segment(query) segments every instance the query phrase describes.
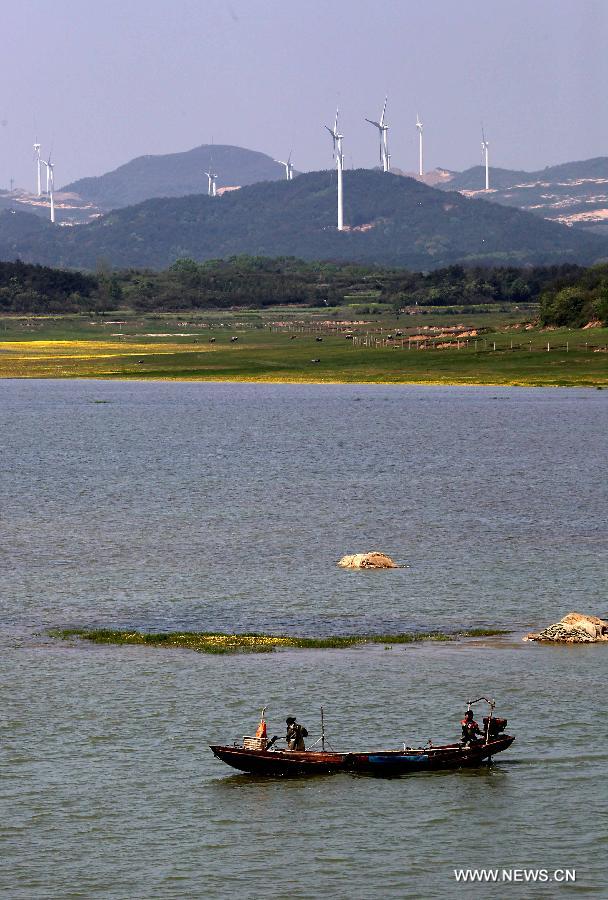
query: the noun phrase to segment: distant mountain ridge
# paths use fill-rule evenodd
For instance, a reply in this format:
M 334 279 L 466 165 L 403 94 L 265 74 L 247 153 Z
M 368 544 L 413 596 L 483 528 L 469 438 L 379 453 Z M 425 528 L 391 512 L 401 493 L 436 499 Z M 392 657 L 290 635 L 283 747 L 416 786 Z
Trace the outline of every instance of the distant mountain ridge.
M 177 197 L 207 193 L 206 172 L 211 164 L 218 176 L 217 185 L 219 189 L 244 186 L 263 181 L 283 180 L 285 176 L 284 167 L 266 154 L 240 147 L 210 144 L 173 154 L 140 156 L 110 172 L 97 177 L 84 178 L 66 185 L 56 195 L 57 221 L 71 224 L 91 221 L 102 213 L 161 197 Z M 445 190 L 456 190 L 470 197 L 484 199 L 506 206 L 516 207 L 559 223 L 608 234 L 608 157 L 564 163 L 531 172 L 492 167 L 490 173 L 490 192 L 484 192 L 485 174 L 482 166 L 475 166 L 461 172 L 441 168 L 430 171 L 420 180 L 417 175 L 394 168 L 394 174 L 413 177 L 429 186 Z M 28 210 L 43 217 L 47 212 L 38 197 L 8 193 L 0 198 L 0 207 Z
M 91 221 L 103 213 L 96 205 L 73 194 L 56 191 L 54 195 L 55 215 L 57 224 L 81 224 Z M 0 190 L 0 210 L 19 211 L 30 213 L 43 219 L 50 219 L 50 206 L 49 197 L 44 193 L 39 197 L 36 193 L 18 189 L 8 191 Z
M 236 255 L 293 256 L 309 260 L 333 260 L 404 266 L 419 270 L 439 268 L 453 263 L 518 265 L 574 262 L 586 265 L 608 256 L 608 239 L 548 222 L 527 213 L 429 187 L 413 179 L 366 170 L 350 170 L 345 173 L 345 220 L 349 228 L 341 233 L 336 230 L 336 173 L 329 171 L 307 173 L 294 179 L 255 184 L 213 199 L 204 195 L 152 200 L 111 213 L 86 225 L 60 229 L 26 213 L 0 214 L 0 258 L 53 265 L 94 269 L 100 259 L 115 267 L 165 268 L 178 258 L 187 256 L 199 261 Z
M 156 197 L 175 197 L 206 193 L 208 184 L 206 173 L 211 165 L 217 175 L 217 188 L 248 185 L 256 182 L 278 180 L 285 177 L 285 170 L 283 166 L 264 153 L 234 146 L 213 144 L 199 146 L 188 151 L 169 154 L 140 156 L 112 171 L 100 176 L 83 178 L 64 186 L 61 190 L 67 193 L 73 193 L 107 211 L 133 205 Z
M 497 168 L 490 168 L 490 191 L 484 191 L 485 173 L 483 166 L 475 166 L 461 173 L 439 170 L 445 175 L 436 186 L 444 190 L 457 190 L 468 196 L 479 197 L 508 206 L 516 207 L 562 224 L 590 229 L 608 235 L 608 157 L 598 157 L 592 159 L 565 163 L 532 172 L 519 171 Z

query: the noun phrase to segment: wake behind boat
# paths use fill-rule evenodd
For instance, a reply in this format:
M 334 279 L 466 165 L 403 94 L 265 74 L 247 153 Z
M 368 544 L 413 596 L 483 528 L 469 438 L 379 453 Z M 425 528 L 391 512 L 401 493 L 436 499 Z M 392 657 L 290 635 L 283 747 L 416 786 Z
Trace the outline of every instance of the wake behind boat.
M 469 702 L 467 712 L 461 724 L 463 728 L 463 741 L 453 744 L 413 748 L 404 745 L 401 749 L 338 752 L 324 749 L 326 743 L 322 716 L 321 749 L 280 749 L 274 747 L 276 738 L 269 742 L 266 737 L 266 726 L 263 709 L 261 722 L 255 737 L 244 737 L 242 745 L 211 745 L 210 748 L 216 757 L 234 768 L 247 773 L 262 775 L 294 775 L 331 774 L 341 772 L 396 776 L 416 772 L 477 767 L 491 761 L 492 757 L 508 748 L 516 738 L 504 733 L 508 721 L 493 716 L 494 701 L 486 700 L 490 705 L 490 714 L 483 719 L 484 731 L 479 730 L 472 718 L 471 705 L 487 698 Z

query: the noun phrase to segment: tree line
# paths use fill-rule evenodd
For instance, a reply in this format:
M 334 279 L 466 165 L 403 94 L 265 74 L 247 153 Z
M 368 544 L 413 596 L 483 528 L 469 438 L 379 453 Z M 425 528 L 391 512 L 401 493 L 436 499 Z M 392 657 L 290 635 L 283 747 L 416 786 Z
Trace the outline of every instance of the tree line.
M 330 262 L 308 262 L 292 257 L 240 256 L 200 263 L 188 258 L 179 259 L 164 271 L 130 269 L 114 272 L 100 262 L 94 275 L 17 262 L 0 262 L 0 313 L 102 313 L 118 309 L 129 309 L 142 313 L 240 308 L 257 308 L 289 304 L 313 307 L 372 302 L 388 304 L 397 312 L 410 306 L 473 306 L 491 304 L 540 302 L 541 323 L 578 326 L 593 318 L 608 319 L 608 264 L 587 269 L 574 265 L 531 267 L 469 267 L 454 265 L 428 272 L 413 272 L 406 269 Z

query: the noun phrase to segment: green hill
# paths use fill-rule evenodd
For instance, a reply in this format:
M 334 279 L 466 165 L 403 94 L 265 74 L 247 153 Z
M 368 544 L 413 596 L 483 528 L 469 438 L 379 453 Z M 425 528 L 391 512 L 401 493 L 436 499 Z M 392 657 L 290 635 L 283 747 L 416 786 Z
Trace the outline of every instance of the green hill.
M 260 183 L 212 199 L 204 195 L 152 200 L 111 213 L 87 225 L 58 228 L 24 214 L 0 214 L 0 258 L 93 269 L 101 258 L 114 267 L 166 267 L 179 257 L 190 257 L 198 261 L 244 254 L 259 256 L 296 256 L 307 260 L 325 259 L 433 269 L 459 262 L 471 264 L 550 264 L 572 262 L 588 264 L 608 256 L 608 241 L 601 237 L 548 222 L 528 213 L 432 188 L 412 179 L 366 170 L 345 172 L 345 220 L 349 229 L 341 233 L 336 230 L 336 185 L 334 172 L 312 172 L 292 180 Z
M 64 186 L 61 191 L 73 193 L 106 211 L 139 203 L 151 198 L 164 197 L 178 197 L 207 191 L 207 179 L 205 173 L 211 164 L 218 176 L 217 187 L 249 185 L 261 181 L 285 178 L 285 168 L 263 153 L 228 145 L 203 145 L 188 151 L 163 155 L 150 155 L 138 157 L 110 172 L 98 177 L 87 177 Z

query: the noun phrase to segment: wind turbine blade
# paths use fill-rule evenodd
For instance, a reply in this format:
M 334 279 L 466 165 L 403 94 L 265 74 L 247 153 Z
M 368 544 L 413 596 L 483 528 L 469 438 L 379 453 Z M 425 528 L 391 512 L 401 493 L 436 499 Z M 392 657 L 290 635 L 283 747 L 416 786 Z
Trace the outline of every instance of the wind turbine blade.
M 383 128 L 382 127 L 380 123 L 366 118 L 367 119 L 364 120 L 373 125 L 379 129 Z
M 387 102 L 387 97 L 385 97 L 385 100 L 382 112 L 380 119 L 380 125 L 384 125 L 385 114 L 386 110 Z
M 335 156 L 336 148 L 336 139 L 337 131 L 335 130 L 331 131 L 333 130 L 328 126 L 323 126 L 327 129 L 331 136 L 333 141 L 333 150 Z

